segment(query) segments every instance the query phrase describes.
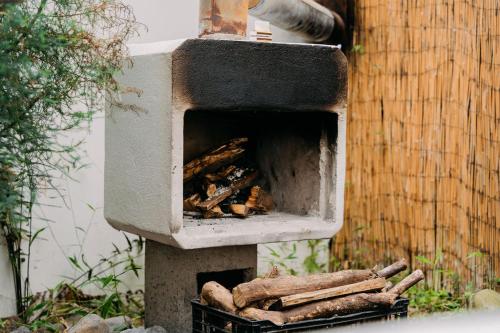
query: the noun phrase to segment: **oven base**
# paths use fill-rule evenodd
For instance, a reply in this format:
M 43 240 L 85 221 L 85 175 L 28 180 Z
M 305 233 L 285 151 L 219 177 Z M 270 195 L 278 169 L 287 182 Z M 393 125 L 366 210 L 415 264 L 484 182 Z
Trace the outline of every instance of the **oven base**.
M 146 244 L 145 282 L 145 327 L 157 325 L 164 327 L 168 333 L 187 333 L 192 331 L 191 300 L 198 296 L 202 285 L 209 280 L 214 280 L 230 288 L 242 282 L 246 282 L 256 277 L 257 267 L 257 245 L 223 247 L 188 250 L 183 250 L 156 242 L 147 239 Z

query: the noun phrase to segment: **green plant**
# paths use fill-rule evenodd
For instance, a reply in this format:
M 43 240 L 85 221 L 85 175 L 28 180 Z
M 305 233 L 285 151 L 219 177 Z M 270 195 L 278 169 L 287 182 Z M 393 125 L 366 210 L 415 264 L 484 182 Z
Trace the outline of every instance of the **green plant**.
M 455 294 L 445 289 L 434 289 L 428 286 L 422 287 L 413 287 L 407 291 L 407 295 L 410 300 L 410 307 L 414 313 L 426 313 L 450 311 L 456 311 L 462 309 L 467 306 L 468 303 L 469 293 L 462 295 Z
M 136 324 L 141 325 L 144 314 L 143 291 L 132 292 L 126 288 L 122 279 L 126 274 L 133 273 L 137 278 L 141 269 L 136 262 L 137 258 L 143 255 L 144 241 L 140 237 L 132 240 L 124 234 L 128 246 L 120 249 L 114 244 L 114 249 L 109 256 L 101 258 L 98 263 L 90 265 L 83 254 L 78 257 L 76 255 L 67 258 L 80 274 L 75 279 L 62 281 L 54 288 L 44 293 L 39 293 L 29 298 L 29 305 L 25 312 L 24 320 L 18 324 L 26 325 L 32 330 L 42 329 L 52 332 L 61 331 L 61 324 L 65 329 L 69 326 L 67 322 L 73 316 L 84 316 L 90 313 L 95 313 L 104 318 L 124 315 L 130 317 Z M 100 295 L 94 296 L 88 295 L 83 292 L 89 285 L 98 290 Z
M 318 260 L 320 255 L 322 251 L 328 252 L 329 247 L 323 243 L 323 245 L 321 240 L 307 240 L 307 244 L 309 252 L 305 258 L 303 262 L 303 266 L 306 273 L 310 274 L 315 273 L 322 273 L 327 271 L 327 267 L 326 263 L 322 263 Z
M 476 286 L 474 282 L 464 283 L 456 272 L 442 268 L 442 264 L 444 255 L 439 248 L 433 258 L 428 258 L 424 256 L 416 256 L 417 261 L 424 265 L 427 272 L 431 275 L 431 280 L 427 280 L 423 283 L 413 287 L 407 292 L 410 299 L 410 306 L 414 312 L 421 313 L 426 313 L 461 310 L 470 306 L 473 293 L 477 290 Z
M 270 253 L 270 257 L 266 259 L 270 266 L 276 266 L 284 270 L 287 274 L 294 275 L 298 275 L 298 272 L 290 265 L 293 261 L 297 259 L 297 242 L 293 242 L 289 243 L 285 242 L 279 245 L 276 249 L 268 246 L 266 247 Z
M 31 245 L 40 232 L 32 229 L 32 212 L 38 190 L 57 190 L 53 180 L 61 175 L 67 175 L 70 170 L 81 165 L 78 148 L 82 141 L 72 141 L 61 137 L 61 133 L 90 122 L 94 113 L 98 110 L 105 96 L 111 96 L 120 89 L 112 77 L 121 68 L 126 51 L 125 41 L 135 30 L 135 20 L 129 8 L 118 0 L 33 0 L 0 6 L 0 226 L 6 242 L 14 281 L 18 312 L 22 313 L 26 306 L 26 297 L 30 294 L 29 277 Z

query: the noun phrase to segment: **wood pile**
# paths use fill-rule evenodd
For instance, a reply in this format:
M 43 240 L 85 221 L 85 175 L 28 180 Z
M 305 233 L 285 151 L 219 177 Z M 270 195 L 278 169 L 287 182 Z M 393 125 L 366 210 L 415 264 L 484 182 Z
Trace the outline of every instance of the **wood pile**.
M 424 278 L 422 270 L 416 270 L 394 286 L 386 280 L 407 269 L 407 261 L 403 259 L 379 271 L 371 270 L 347 270 L 331 273 L 316 274 L 302 277 L 278 275 L 276 270 L 264 278 L 258 278 L 246 283 L 239 284 L 231 291 L 214 281 L 209 282 L 204 285 L 201 292 L 201 303 L 253 320 L 268 320 L 279 326 L 284 324 L 319 318 L 326 318 L 335 315 L 342 315 L 387 307 L 393 305 L 401 294 Z
M 247 153 L 248 138 L 235 138 L 221 146 L 208 152 L 184 165 L 183 173 L 184 191 L 184 198 L 183 205 L 184 215 L 206 218 L 239 217 L 246 217 L 251 214 L 265 214 L 273 208 L 273 202 L 271 196 L 259 184 L 259 173 Z

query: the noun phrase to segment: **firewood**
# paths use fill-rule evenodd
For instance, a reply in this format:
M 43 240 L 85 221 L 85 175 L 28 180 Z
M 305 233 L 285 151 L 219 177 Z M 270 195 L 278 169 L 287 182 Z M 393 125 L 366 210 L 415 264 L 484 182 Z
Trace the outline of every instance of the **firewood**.
M 280 326 L 286 323 L 290 323 L 319 318 L 328 317 L 335 315 L 341 315 L 370 310 L 376 309 L 382 307 L 388 307 L 394 304 L 398 296 L 390 293 L 375 293 L 371 294 L 361 293 L 333 299 L 320 301 L 300 306 L 283 311 L 269 311 L 252 308 L 244 308 L 237 313 L 244 318 L 255 320 L 269 320 L 274 324 Z
M 318 318 L 329 317 L 335 315 L 343 315 L 358 312 L 376 309 L 382 307 L 389 307 L 394 304 L 397 298 L 397 295 L 389 293 L 361 293 L 338 298 L 311 303 L 287 310 L 283 312 L 285 318 L 285 322 L 289 323 Z
M 385 286 L 382 290 L 382 292 L 387 292 L 395 285 L 390 281 L 386 281 L 386 285 Z
M 202 156 L 191 161 L 184 166 L 183 175 L 183 181 L 186 182 L 198 175 L 202 175 L 202 174 L 217 170 L 217 169 L 238 159 L 244 154 L 245 150 L 242 145 L 248 142 L 248 138 L 236 138 L 221 146 L 216 149 L 209 152 Z
M 267 212 L 273 209 L 274 204 L 271 195 L 266 192 L 262 190 L 260 186 L 253 186 L 250 191 L 250 194 L 245 204 L 247 206 L 252 210 L 257 211 L 263 212 Z
M 333 273 L 316 274 L 302 277 L 290 276 L 282 276 L 272 279 L 256 279 L 252 281 L 238 285 L 233 290 L 233 296 L 235 304 L 240 308 L 244 308 L 250 303 L 264 299 L 275 298 L 301 293 L 323 289 L 331 288 L 354 283 L 370 279 L 376 277 L 375 273 L 370 270 L 347 270 Z
M 224 214 L 220 207 L 220 206 L 217 205 L 206 211 L 203 211 L 203 216 L 205 219 L 216 218 L 220 218 L 224 217 Z
M 313 302 L 325 299 L 328 299 L 340 296 L 353 294 L 362 292 L 379 291 L 385 287 L 386 281 L 383 277 L 374 279 L 363 281 L 352 284 L 309 292 L 280 297 L 279 300 L 270 307 L 271 310 L 279 310 L 281 309 Z
M 377 272 L 377 275 L 380 277 L 386 278 L 386 279 L 391 277 L 407 269 L 407 261 L 404 259 L 402 259 L 382 269 Z
M 230 204 L 229 207 L 230 211 L 235 215 L 239 217 L 245 217 L 247 216 L 249 212 L 249 208 L 245 205 L 241 204 Z
M 230 165 L 228 166 L 222 170 L 214 174 L 212 173 L 204 175 L 205 179 L 206 179 L 211 182 L 216 182 L 225 179 L 232 173 L 236 170 L 236 166 L 234 165 Z
M 250 194 L 245 204 L 250 208 L 252 209 L 256 207 L 257 205 L 257 201 L 258 201 L 261 189 L 260 186 L 253 186 L 250 191 Z
M 215 195 L 216 191 L 217 191 L 217 187 L 214 183 L 208 185 L 206 190 L 206 194 L 208 198 L 213 197 L 211 196 Z
M 258 306 L 260 309 L 267 310 L 273 310 L 273 308 L 270 308 L 280 300 L 276 298 L 270 298 L 272 299 L 262 300 L 258 302 Z
M 235 314 L 237 309 L 233 302 L 233 298 L 231 292 L 227 289 L 215 281 L 211 281 L 204 284 L 202 288 L 201 295 L 201 299 L 205 301 L 209 305 L 216 308 Z
M 186 211 L 190 212 L 194 212 L 198 211 L 198 208 L 196 207 L 201 201 L 200 195 L 197 192 L 189 197 L 183 200 L 183 210 Z
M 225 188 L 218 189 L 216 194 L 204 201 L 197 205 L 197 207 L 204 211 L 210 210 L 217 205 L 226 199 L 230 196 L 237 191 L 250 186 L 252 182 L 256 179 L 258 173 L 257 171 L 253 171 L 239 179 L 235 181 L 229 186 Z
M 263 310 L 251 307 L 247 307 L 239 311 L 238 314 L 241 317 L 256 321 L 265 320 L 269 320 L 274 324 L 280 326 L 284 324 L 286 319 L 284 313 L 277 311 L 271 311 Z
M 402 294 L 408 289 L 420 281 L 424 279 L 424 275 L 422 271 L 420 270 L 416 270 L 401 281 L 392 288 L 389 291 L 389 293 L 397 295 L 401 295 Z

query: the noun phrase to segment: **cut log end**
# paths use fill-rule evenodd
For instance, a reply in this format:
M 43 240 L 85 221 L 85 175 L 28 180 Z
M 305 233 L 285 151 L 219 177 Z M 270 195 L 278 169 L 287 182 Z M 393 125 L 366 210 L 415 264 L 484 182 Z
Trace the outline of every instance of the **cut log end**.
M 231 292 L 227 289 L 215 281 L 211 281 L 204 284 L 202 288 L 201 295 L 201 300 L 207 304 L 216 308 L 222 310 L 235 314 L 237 311 L 237 309 L 233 302 L 233 298 Z
M 248 216 L 249 210 L 249 209 L 246 205 L 242 204 L 230 204 L 229 206 L 229 210 L 235 215 L 239 217 L 244 217 Z
M 407 269 L 408 265 L 406 259 L 403 258 L 389 266 L 377 271 L 377 275 L 380 277 L 386 278 L 386 279 L 391 277 Z

